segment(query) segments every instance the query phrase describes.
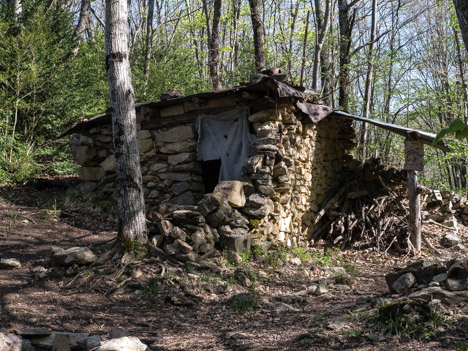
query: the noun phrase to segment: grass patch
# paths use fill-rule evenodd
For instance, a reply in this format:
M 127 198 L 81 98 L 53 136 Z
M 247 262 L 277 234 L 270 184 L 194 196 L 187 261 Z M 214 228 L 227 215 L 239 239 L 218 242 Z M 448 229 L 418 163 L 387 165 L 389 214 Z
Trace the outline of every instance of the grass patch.
M 230 304 L 233 309 L 237 311 L 247 311 L 256 309 L 260 307 L 260 300 L 259 296 L 254 293 L 244 293 L 242 294 L 238 294 L 233 296 L 230 300 Z

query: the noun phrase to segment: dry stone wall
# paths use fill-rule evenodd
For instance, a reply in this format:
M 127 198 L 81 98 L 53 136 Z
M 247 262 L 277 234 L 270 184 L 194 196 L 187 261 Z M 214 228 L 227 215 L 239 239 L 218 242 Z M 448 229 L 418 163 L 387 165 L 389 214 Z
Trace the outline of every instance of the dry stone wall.
M 144 189 L 148 215 L 155 223 L 156 234 L 152 243 L 164 249 L 165 253 L 186 261 L 197 261 L 211 253 L 214 247 L 227 247 L 235 251 L 248 250 L 251 244 L 274 243 L 290 246 L 307 246 L 310 234 L 314 229 L 314 219 L 326 197 L 342 180 L 342 170 L 343 160 L 347 152 L 353 145 L 354 133 L 349 122 L 337 117 L 328 117 L 314 125 L 290 104 L 253 113 L 249 118 L 255 137 L 251 146 L 252 156 L 244 163 L 241 180 L 220 183 L 212 194 L 204 194 L 202 167 L 196 159 L 197 137 L 193 124 L 155 130 L 139 130 L 137 135 L 140 151 Z M 108 194 L 113 193 L 115 185 L 115 162 L 110 124 L 92 128 L 85 134 L 72 136 L 70 143 L 74 158 L 80 166 L 79 175 L 84 182 L 81 186 L 82 190 L 98 190 Z

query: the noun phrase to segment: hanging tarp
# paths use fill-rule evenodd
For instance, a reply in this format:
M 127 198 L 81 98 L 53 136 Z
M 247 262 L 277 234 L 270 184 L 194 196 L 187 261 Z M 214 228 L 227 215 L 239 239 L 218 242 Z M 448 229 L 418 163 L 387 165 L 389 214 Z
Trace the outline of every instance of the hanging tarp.
M 248 116 L 250 115 L 248 107 L 243 107 L 232 110 L 215 115 L 207 115 L 201 114 L 196 118 L 195 127 L 198 133 L 198 138 L 197 157 L 199 161 L 221 160 L 221 165 L 219 181 L 226 180 L 236 180 L 240 178 L 242 171 L 242 167 L 248 156 L 249 138 L 250 140 Z

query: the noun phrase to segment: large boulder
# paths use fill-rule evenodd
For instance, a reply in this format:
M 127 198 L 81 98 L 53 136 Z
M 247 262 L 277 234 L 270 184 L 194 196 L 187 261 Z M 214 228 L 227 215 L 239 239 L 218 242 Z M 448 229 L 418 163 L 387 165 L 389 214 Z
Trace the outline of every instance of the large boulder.
M 237 253 L 247 252 L 250 251 L 251 245 L 251 238 L 250 233 L 246 230 L 242 228 L 234 228 L 231 233 L 227 234 L 220 234 L 219 245 L 222 250 L 227 249 Z
M 236 208 L 245 206 L 246 200 L 243 187 L 243 182 L 239 181 L 222 181 L 214 188 L 214 193 L 221 193 L 222 197 L 226 198 L 228 202 L 231 207 Z

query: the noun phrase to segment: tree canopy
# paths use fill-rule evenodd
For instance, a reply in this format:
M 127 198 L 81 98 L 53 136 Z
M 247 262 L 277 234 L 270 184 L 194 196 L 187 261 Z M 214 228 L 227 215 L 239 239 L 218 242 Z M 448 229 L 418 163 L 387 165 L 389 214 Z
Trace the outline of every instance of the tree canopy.
M 251 14 L 252 4 L 257 5 L 262 26 L 266 67 L 279 67 L 297 83 L 317 88 L 325 103 L 337 108 L 343 108 L 351 113 L 436 133 L 459 120 L 466 124 L 468 116 L 468 88 L 466 82 L 466 53 L 454 4 L 438 0 L 344 1 L 278 1 L 268 0 L 253 2 L 239 0 L 198 2 L 191 0 L 131 0 L 128 24 L 129 48 L 136 102 L 159 100 L 159 95 L 167 89 L 176 89 L 187 95 L 213 89 L 213 61 L 216 65 L 217 86 L 229 87 L 249 79 L 256 70 L 254 31 Z M 12 1 L 0 1 L 0 181 L 23 181 L 41 172 L 60 173 L 73 171 L 73 166 L 67 153 L 66 141 L 57 139 L 66 129 L 79 120 L 102 112 L 109 107 L 104 48 L 105 3 L 101 0 L 92 1 L 82 0 L 38 2 L 34 0 Z M 423 182 L 433 186 L 456 189 L 466 192 L 466 165 L 467 145 L 460 141 L 454 143 L 452 153 L 444 154 L 435 150 L 428 150 Z M 385 164 L 399 166 L 402 158 L 402 142 L 394 135 L 372 128 L 361 131 L 362 126 L 356 125 L 361 137 L 356 157 L 380 157 Z M 213 44 L 219 52 L 213 60 Z M 217 29 L 217 40 L 213 41 L 213 29 Z

